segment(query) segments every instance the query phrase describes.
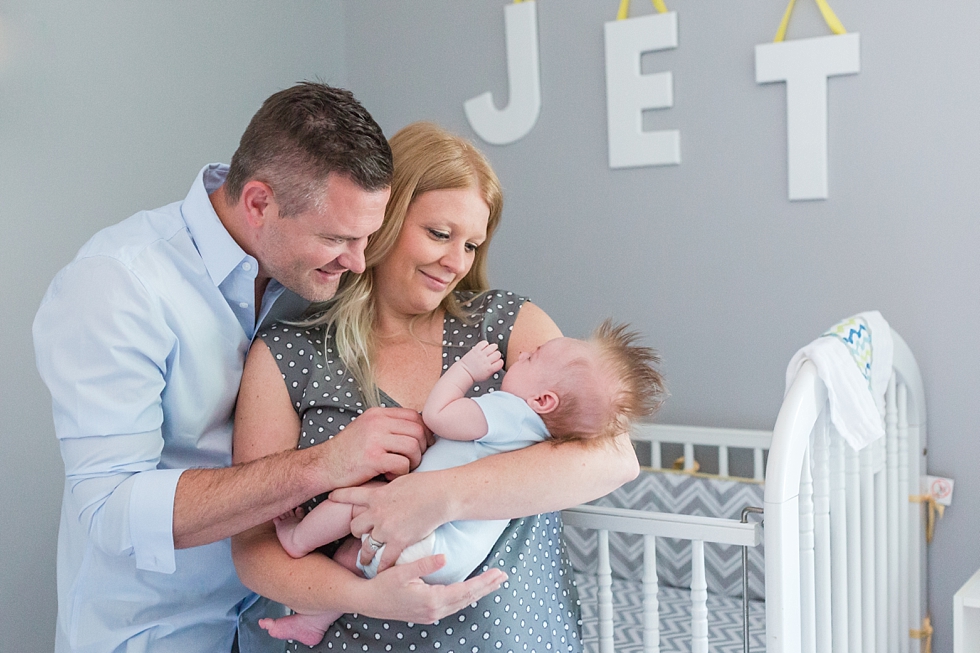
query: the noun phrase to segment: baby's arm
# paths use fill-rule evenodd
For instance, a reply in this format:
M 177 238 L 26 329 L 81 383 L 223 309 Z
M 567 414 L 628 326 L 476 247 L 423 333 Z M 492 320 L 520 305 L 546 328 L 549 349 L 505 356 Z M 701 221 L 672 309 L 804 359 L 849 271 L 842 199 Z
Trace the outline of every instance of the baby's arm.
M 320 547 L 349 535 L 353 505 L 325 500 L 303 517 L 299 508 L 274 519 L 277 536 L 284 550 L 293 558 L 299 558 Z
M 453 440 L 468 441 L 479 439 L 488 433 L 488 425 L 483 412 L 475 401 L 464 396 L 473 384 L 487 379 L 502 368 L 504 363 L 496 345 L 482 341 L 475 346 L 458 361 L 452 365 L 433 387 L 423 409 L 423 421 L 437 435 Z

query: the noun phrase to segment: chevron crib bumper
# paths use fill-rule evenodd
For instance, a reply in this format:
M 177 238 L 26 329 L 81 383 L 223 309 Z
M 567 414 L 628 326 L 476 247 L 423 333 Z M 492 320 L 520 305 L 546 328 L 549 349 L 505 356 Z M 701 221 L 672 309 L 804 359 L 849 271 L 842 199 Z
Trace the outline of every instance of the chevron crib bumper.
M 670 513 L 736 519 L 740 518 L 742 509 L 749 506 L 763 507 L 764 487 L 758 483 L 666 472 L 644 471 L 633 481 L 592 504 L 598 505 Z M 708 592 L 731 597 L 742 597 L 741 547 L 705 543 L 705 567 Z M 661 587 L 691 588 L 691 545 L 689 541 L 666 538 L 657 538 L 657 573 Z M 610 559 L 613 576 L 625 579 L 640 579 L 643 569 L 643 536 L 610 532 Z M 595 574 L 597 565 L 597 544 L 595 531 L 565 526 L 564 534 L 571 562 L 577 572 Z M 764 601 L 765 591 L 763 546 L 749 548 L 749 598 Z

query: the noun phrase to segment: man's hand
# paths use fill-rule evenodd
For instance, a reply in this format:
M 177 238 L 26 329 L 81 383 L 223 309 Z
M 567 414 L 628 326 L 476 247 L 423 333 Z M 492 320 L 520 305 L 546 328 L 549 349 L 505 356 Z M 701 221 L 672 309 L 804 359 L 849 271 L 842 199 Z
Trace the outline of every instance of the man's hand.
M 489 378 L 503 367 L 504 362 L 496 344 L 491 344 L 486 341 L 480 341 L 457 362 L 470 374 L 474 382 L 480 382 Z
M 318 474 L 329 480 L 330 488 L 357 486 L 379 475 L 384 475 L 391 479 L 406 474 L 417 466 L 432 437 L 423 424 L 420 415 L 414 411 L 402 408 L 375 408 L 366 411 L 329 441 L 310 450 L 320 450 Z

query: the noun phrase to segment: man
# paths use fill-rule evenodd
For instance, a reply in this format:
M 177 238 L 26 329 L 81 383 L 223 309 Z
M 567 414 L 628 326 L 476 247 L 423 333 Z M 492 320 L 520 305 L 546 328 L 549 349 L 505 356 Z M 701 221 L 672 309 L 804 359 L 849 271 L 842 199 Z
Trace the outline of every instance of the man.
M 427 438 L 417 414 L 401 409 L 371 409 L 335 439 L 321 445 L 230 467 L 233 410 L 247 350 L 258 327 L 277 318 L 297 318 L 307 303 L 332 298 L 342 274 L 363 272 L 366 238 L 381 226 L 392 173 L 391 153 L 380 128 L 349 92 L 308 82 L 270 96 L 251 121 L 229 166 L 206 165 L 182 202 L 140 213 L 95 235 L 54 279 L 33 322 L 37 366 L 52 395 L 54 418 L 66 471 L 58 554 L 59 611 L 56 652 L 213 652 L 231 650 L 238 615 L 254 598 L 235 576 L 228 538 L 333 488 L 356 485 L 381 473 L 405 473 L 419 462 Z M 420 595 L 419 583 L 383 584 L 385 594 L 403 592 L 405 603 L 421 602 L 447 615 L 496 588 L 499 577 L 487 577 Z M 408 621 L 414 613 L 372 615 Z

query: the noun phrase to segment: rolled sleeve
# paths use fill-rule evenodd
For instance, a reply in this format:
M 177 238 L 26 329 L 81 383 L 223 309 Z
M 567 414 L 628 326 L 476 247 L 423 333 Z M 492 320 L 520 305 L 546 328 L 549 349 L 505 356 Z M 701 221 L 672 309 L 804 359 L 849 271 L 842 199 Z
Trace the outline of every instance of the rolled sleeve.
M 136 474 L 130 496 L 130 522 L 133 547 L 137 569 L 170 574 L 176 570 L 173 536 L 173 507 L 177 483 L 183 470 L 158 470 Z

